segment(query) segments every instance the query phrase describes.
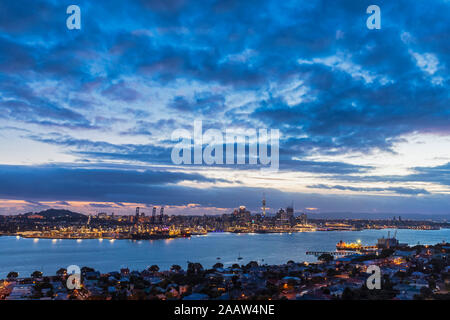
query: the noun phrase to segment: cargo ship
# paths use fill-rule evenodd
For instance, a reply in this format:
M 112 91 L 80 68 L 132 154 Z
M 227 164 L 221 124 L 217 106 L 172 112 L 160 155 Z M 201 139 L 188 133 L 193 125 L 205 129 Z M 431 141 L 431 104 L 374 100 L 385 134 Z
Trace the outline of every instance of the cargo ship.
M 175 234 L 169 233 L 170 232 L 166 232 L 150 233 L 146 232 L 144 233 L 137 233 L 131 234 L 131 239 L 134 240 L 159 240 L 166 239 L 183 238 L 187 238 L 191 236 L 191 232 L 183 232 Z
M 388 237 L 386 238 L 383 237 L 378 239 L 377 245 L 371 246 L 363 246 L 359 240 L 355 243 L 347 243 L 340 240 L 336 245 L 336 250 L 359 251 L 366 251 L 380 249 L 399 248 L 407 246 L 407 244 L 399 243 L 396 237 L 397 231 L 395 231 L 394 237 L 390 237 L 390 232 L 388 232 Z
M 346 250 L 357 251 L 362 250 L 362 246 L 360 242 L 354 243 L 347 243 L 340 240 L 336 245 L 336 249 L 339 250 Z
M 336 248 L 337 250 L 356 251 L 364 251 L 377 249 L 377 246 L 364 246 L 362 245 L 360 240 L 359 240 L 355 243 L 348 243 L 344 242 L 341 240 L 336 244 Z

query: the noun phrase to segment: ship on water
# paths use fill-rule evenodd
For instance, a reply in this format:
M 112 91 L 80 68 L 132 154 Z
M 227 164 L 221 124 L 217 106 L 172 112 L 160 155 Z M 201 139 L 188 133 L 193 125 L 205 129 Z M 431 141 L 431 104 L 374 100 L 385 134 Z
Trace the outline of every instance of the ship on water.
M 136 240 L 157 240 L 166 239 L 183 238 L 187 238 L 191 236 L 191 232 L 183 232 L 176 234 L 171 233 L 167 232 L 149 233 L 151 232 L 142 232 L 140 233 L 135 233 L 131 234 L 131 239 Z
M 383 237 L 378 239 L 377 244 L 373 246 L 366 246 L 362 245 L 360 239 L 355 243 L 347 243 L 341 240 L 336 245 L 336 250 L 359 251 L 366 251 L 370 250 L 381 249 L 398 248 L 407 246 L 407 244 L 400 243 L 396 237 L 397 231 L 396 229 L 393 237 L 390 237 L 390 231 L 386 239 L 383 235 Z
M 359 240 L 355 243 L 348 243 L 344 242 L 341 240 L 336 244 L 336 248 L 337 250 L 354 251 L 364 251 L 377 249 L 377 246 L 364 246 L 362 245 L 360 240 Z

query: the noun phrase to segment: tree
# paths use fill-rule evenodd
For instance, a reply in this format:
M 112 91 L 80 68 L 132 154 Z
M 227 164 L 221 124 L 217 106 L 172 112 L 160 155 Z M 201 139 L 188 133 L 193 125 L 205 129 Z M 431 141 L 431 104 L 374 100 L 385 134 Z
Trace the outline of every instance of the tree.
M 203 266 L 199 263 L 193 263 L 189 262 L 188 265 L 187 273 L 190 274 L 197 274 L 203 271 Z
M 12 271 L 13 272 L 9 272 L 7 276 L 8 279 L 14 279 L 18 277 L 19 276 L 18 272 Z
M 60 268 L 56 273 L 56 275 L 61 276 L 63 276 L 67 274 L 67 270 L 64 268 Z
M 38 278 L 42 277 L 43 273 L 39 271 L 34 271 L 31 275 L 32 278 Z
M 329 262 L 334 260 L 334 258 L 331 254 L 325 253 L 323 254 L 321 254 L 318 258 L 318 260 L 326 262 Z
M 213 269 L 223 268 L 224 265 L 221 263 L 216 263 L 215 265 L 214 263 Z
M 182 269 L 181 266 L 177 265 L 172 265 L 170 269 L 172 271 L 178 272 Z
M 95 270 L 95 269 L 88 267 L 85 266 L 80 269 L 82 270 L 80 270 L 83 275 L 87 273 L 88 272 L 94 272 Z
M 254 268 L 258 267 L 258 263 L 255 261 L 250 261 L 246 266 L 246 268 Z
M 159 271 L 160 269 L 157 265 L 153 265 L 148 269 L 149 271 L 154 273 Z

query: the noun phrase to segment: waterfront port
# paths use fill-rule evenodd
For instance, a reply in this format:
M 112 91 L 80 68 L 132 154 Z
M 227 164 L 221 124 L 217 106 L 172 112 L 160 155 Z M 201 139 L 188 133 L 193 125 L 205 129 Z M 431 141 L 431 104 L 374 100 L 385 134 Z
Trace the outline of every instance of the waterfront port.
M 339 251 L 370 251 L 379 249 L 400 248 L 405 247 L 408 245 L 399 242 L 396 237 L 396 230 L 393 237 L 390 237 L 389 231 L 387 238 L 383 237 L 379 238 L 376 245 L 368 246 L 362 245 L 360 240 L 354 243 L 347 243 L 341 240 L 336 245 L 336 249 Z

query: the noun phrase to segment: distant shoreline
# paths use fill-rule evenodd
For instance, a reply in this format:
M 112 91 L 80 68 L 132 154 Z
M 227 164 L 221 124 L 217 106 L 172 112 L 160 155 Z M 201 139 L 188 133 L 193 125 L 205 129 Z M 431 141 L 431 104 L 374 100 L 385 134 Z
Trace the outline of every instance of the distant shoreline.
M 192 236 L 201 235 L 207 235 L 212 233 L 235 234 L 286 234 L 301 233 L 324 232 L 340 231 L 343 232 L 356 232 L 366 230 L 376 230 L 393 229 L 391 228 L 363 228 L 358 230 L 340 229 L 320 229 L 305 231 L 276 231 L 254 232 L 241 232 L 219 231 L 209 232 L 205 234 L 193 234 L 189 236 L 155 236 L 151 238 L 145 239 L 141 239 L 129 237 L 114 238 L 112 237 L 57 237 L 39 236 L 35 235 L 31 236 L 14 233 L 8 234 L 4 233 L 0 233 L 0 238 L 1 236 L 10 237 L 15 237 L 19 236 L 20 238 L 29 239 L 36 239 L 59 240 L 115 240 L 113 241 L 122 240 L 130 240 L 134 241 L 151 240 L 185 239 Z M 438 231 L 444 229 L 450 229 L 449 227 L 442 227 L 434 229 L 427 229 L 405 228 L 398 228 L 401 230 L 430 231 Z

